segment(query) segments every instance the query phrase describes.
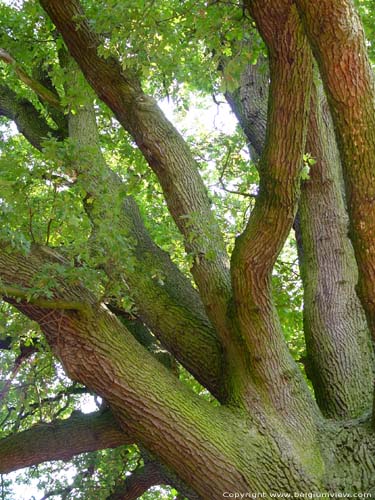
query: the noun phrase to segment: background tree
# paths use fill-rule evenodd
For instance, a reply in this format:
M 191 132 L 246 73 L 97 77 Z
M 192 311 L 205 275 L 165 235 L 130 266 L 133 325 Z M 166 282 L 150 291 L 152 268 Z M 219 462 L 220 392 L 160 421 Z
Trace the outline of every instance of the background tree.
M 350 0 L 327 1 L 251 0 L 243 6 L 195 2 L 106 2 L 104 7 L 90 2 L 44 0 L 2 7 L 0 111 L 5 124 L 14 121 L 20 134 L 4 133 L 0 163 L 1 180 L 0 287 L 2 298 L 2 361 L 8 375 L 1 388 L 0 474 L 43 463 L 36 473 L 46 497 L 136 499 L 154 485 L 171 486 L 170 490 L 145 493 L 144 498 L 222 498 L 224 492 L 261 493 L 375 493 L 373 401 L 374 255 L 374 80 L 359 16 Z M 156 101 L 166 95 L 188 114 L 191 92 L 218 94 L 219 72 L 224 93 L 238 118 L 252 157 L 245 156 L 243 135 L 184 138 L 163 114 Z M 289 259 L 297 246 L 304 296 L 303 327 L 300 320 L 301 286 L 292 278 L 297 266 L 277 260 L 283 248 Z M 85 392 L 100 396 L 98 411 L 87 416 L 76 411 Z M 71 460 L 72 481 L 58 473 L 60 460 Z M 370 30 L 372 25 L 372 4 L 358 2 Z M 3 499 L 8 486 L 3 478 Z M 289 234 L 294 225 L 296 241 Z

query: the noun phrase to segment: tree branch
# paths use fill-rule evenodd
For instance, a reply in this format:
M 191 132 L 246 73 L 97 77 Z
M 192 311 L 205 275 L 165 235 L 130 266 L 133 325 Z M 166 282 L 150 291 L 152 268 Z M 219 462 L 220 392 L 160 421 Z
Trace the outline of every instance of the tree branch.
M 320 0 L 313 2 L 297 0 L 296 4 L 319 67 L 321 75 L 327 94 L 335 128 L 337 140 L 342 162 L 350 223 L 350 237 L 353 244 L 359 271 L 358 291 L 370 328 L 375 340 L 375 247 L 374 243 L 375 225 L 375 179 L 374 174 L 375 140 L 375 82 L 373 70 L 367 54 L 366 40 L 359 16 L 352 1 L 348 0 L 339 0 L 333 3 L 327 0 Z M 325 26 L 336 26 L 336 30 L 326 30 Z
M 5 298 L 12 298 L 17 299 L 28 302 L 37 306 L 49 309 L 66 310 L 74 310 L 83 312 L 87 311 L 88 306 L 82 302 L 78 301 L 60 300 L 59 299 L 55 300 L 53 298 L 49 299 L 45 299 L 41 297 L 32 297 L 30 289 L 4 284 L 3 282 L 0 282 L 0 294 Z
M 123 483 L 117 486 L 115 490 L 106 500 L 136 500 L 151 487 L 157 485 L 168 484 L 158 464 L 151 462 L 146 464 L 142 467 L 138 468 L 129 476 L 126 479 Z
M 0 114 L 12 120 L 16 123 L 18 129 L 35 148 L 41 150 L 43 140 L 50 136 L 59 139 L 63 138 L 62 132 L 51 128 L 43 117 L 29 101 L 23 98 L 19 98 L 11 89 L 4 85 L 0 85 Z
M 18 309 L 40 325 L 54 353 L 58 356 L 70 378 L 84 385 L 107 401 L 118 421 L 133 438 L 133 442 L 141 443 L 162 462 L 172 469 L 204 498 L 211 498 L 213 489 L 240 488 L 246 491 L 253 475 L 240 457 L 244 452 L 241 446 L 228 447 L 222 443 L 221 435 L 229 433 L 237 443 L 239 429 L 243 429 L 241 417 L 234 410 L 223 407 L 219 410 L 203 399 L 198 397 L 155 359 L 135 340 L 131 334 L 105 306 L 98 305 L 90 315 L 77 314 L 73 311 L 50 311 L 47 318 L 44 309 L 25 303 L 14 303 Z M 10 283 L 11 276 L 25 287 L 32 281 L 43 263 L 43 255 L 30 252 L 27 256 L 14 252 L 0 251 L 0 278 Z M 72 296 L 84 297 L 86 303 L 96 303 L 91 293 L 80 286 L 70 286 L 61 279 L 59 297 L 71 300 Z M 215 486 L 203 476 L 196 474 L 197 467 L 206 467 L 210 470 L 217 470 Z M 263 440 L 254 429 L 253 438 L 246 441 L 246 446 L 259 446 L 258 439 Z M 182 462 L 180 449 L 188 450 Z M 253 456 L 249 449 L 245 456 Z M 228 478 L 228 467 L 231 472 Z
M 310 169 L 309 179 L 302 181 L 299 209 L 294 226 L 296 234 L 299 262 L 304 290 L 304 329 L 307 353 L 306 373 L 312 382 L 319 407 L 327 418 L 353 419 L 369 408 L 372 395 L 370 347 L 363 312 L 355 291 L 357 276 L 355 258 L 347 233 L 347 215 L 342 193 L 341 166 L 331 117 L 321 84 L 314 78 L 306 145 L 306 150 L 316 162 Z M 269 74 L 264 70 L 265 60 L 255 65 L 248 65 L 241 76 L 241 86 L 233 95 L 227 92 L 226 96 L 258 158 L 263 151 L 266 133 Z
M 78 454 L 108 448 L 113 448 L 127 444 L 132 444 L 133 440 L 118 427 L 111 413 L 108 411 L 103 413 L 96 413 L 88 414 L 74 413 L 67 419 L 45 424 L 39 424 L 25 431 L 10 436 L 0 441 L 0 473 L 5 474 L 26 467 L 53 460 L 67 460 Z
M 300 27 L 297 13 L 291 2 L 282 0 L 275 2 L 254 0 L 247 5 L 268 48 L 269 53 L 271 85 L 266 145 L 259 165 L 260 185 L 255 205 L 244 233 L 237 239 L 232 257 L 232 277 L 236 309 L 241 332 L 249 349 L 254 376 L 261 393 L 266 400 L 270 399 L 285 424 L 294 427 L 302 435 L 306 436 L 307 429 L 314 433 L 313 420 L 317 413 L 315 405 L 300 372 L 287 347 L 272 298 L 271 272 L 277 257 L 291 229 L 296 212 L 299 193 L 300 175 L 303 159 L 312 76 L 312 58 L 307 41 Z M 306 416 L 306 422 L 294 418 L 297 414 Z M 290 396 L 299 393 L 298 397 Z
M 114 214 L 118 215 L 118 232 L 136 243 L 128 247 L 123 254 L 124 261 L 135 261 L 137 265 L 133 267 L 125 264 L 122 269 L 141 318 L 150 328 L 167 350 L 215 396 L 220 400 L 225 399 L 225 388 L 222 382 L 222 357 L 221 348 L 215 332 L 207 318 L 198 295 L 187 278 L 180 272 L 167 255 L 154 243 L 145 227 L 138 208 L 133 198 L 123 196 L 123 188 L 121 179 L 106 165 L 98 144 L 99 139 L 90 94 L 85 92 L 86 103 L 72 120 L 77 122 L 77 126 L 71 126 L 70 133 L 83 151 L 77 166 L 78 171 L 85 172 L 87 183 L 86 188 L 93 200 L 98 200 L 98 205 L 103 205 L 103 189 L 113 195 L 104 204 L 108 208 L 95 217 L 91 209 L 87 212 L 99 234 L 101 227 L 114 222 Z M 28 123 L 22 131 L 27 139 L 40 150 L 44 135 Z M 107 261 L 110 278 L 123 281 L 122 276 L 116 275 L 111 256 L 113 252 L 108 248 Z M 121 199 L 122 210 L 120 214 L 112 204 Z M 156 274 L 163 277 L 162 284 L 152 277 Z M 12 104 L 18 102 L 15 93 L 12 97 Z M 89 162 L 83 159 L 88 156 L 86 146 L 90 151 Z M 71 67 L 73 76 L 77 69 Z M 106 242 L 101 241 L 100 245 L 105 246 Z M 14 114 L 8 116 L 14 119 Z M 35 125 L 40 123 L 35 119 Z M 51 301 L 46 306 L 52 306 Z M 117 255 L 114 260 L 119 260 Z
M 41 0 L 42 5 L 62 35 L 72 55 L 80 66 L 87 79 L 99 97 L 110 107 L 121 124 L 132 136 L 161 183 L 170 212 L 184 237 L 187 252 L 193 255 L 194 262 L 192 272 L 199 289 L 209 317 L 223 338 L 229 337 L 226 318 L 227 303 L 231 294 L 230 280 L 225 246 L 216 220 L 211 211 L 209 198 L 198 171 L 198 167 L 185 141 L 165 117 L 153 99 L 143 93 L 138 79 L 129 71 L 123 70 L 119 62 L 113 58 L 104 59 L 97 54 L 101 42 L 99 38 L 92 30 L 80 4 L 77 0 L 70 0 L 62 3 L 56 0 Z
M 90 243 L 92 254 L 103 260 L 103 267 L 111 281 L 128 285 L 122 290 L 126 294 L 130 293 L 135 303 L 138 315 L 157 337 L 162 344 L 189 371 L 220 400 L 225 399 L 225 388 L 222 382 L 222 357 L 220 344 L 212 327 L 207 318 L 198 294 L 189 281 L 172 262 L 167 253 L 163 252 L 152 240 L 145 227 L 137 205 L 133 198 L 123 195 L 123 182 L 107 165 L 100 149 L 95 113 L 89 91 L 83 91 L 81 101 L 81 105 L 74 114 L 69 115 L 69 127 L 70 139 L 76 143 L 77 159 L 74 169 L 85 178 L 85 187 L 90 196 L 91 204 L 85 204 L 85 210 L 92 223 L 93 227 Z M 71 90 L 76 97 L 78 92 L 76 80 L 79 70 L 75 63 L 69 66 L 70 81 L 67 85 L 67 95 Z M 112 226 L 112 234 L 116 235 L 116 243 L 108 237 L 107 226 Z M 117 249 L 118 241 L 122 241 L 122 250 L 120 256 Z M 90 151 L 88 159 L 86 151 Z

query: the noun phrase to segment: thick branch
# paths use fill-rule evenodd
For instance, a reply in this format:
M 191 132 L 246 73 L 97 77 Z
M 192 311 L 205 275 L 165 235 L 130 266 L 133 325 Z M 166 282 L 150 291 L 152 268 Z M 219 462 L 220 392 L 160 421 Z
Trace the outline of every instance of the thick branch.
M 70 377 L 83 384 L 106 400 L 119 421 L 137 442 L 141 443 L 164 463 L 173 469 L 187 483 L 205 498 L 210 498 L 217 489 L 239 488 L 246 491 L 250 483 L 259 488 L 262 474 L 256 463 L 252 469 L 243 457 L 251 457 L 260 446 L 263 438 L 254 429 L 249 442 L 247 426 L 243 426 L 241 416 L 226 408 L 216 408 L 197 396 L 149 354 L 107 308 L 99 304 L 93 313 L 88 315 L 70 311 L 50 311 L 47 315 L 44 309 L 23 302 L 14 304 L 22 312 L 40 324 L 54 352 L 61 360 Z M 43 262 L 42 257 L 39 253 L 25 256 L 16 253 L 0 252 L 0 277 L 8 282 L 12 279 L 25 286 L 31 283 Z M 60 295 L 69 298 L 75 294 L 85 298 L 85 302 L 95 303 L 90 293 L 81 287 L 72 287 L 61 281 Z M 197 467 L 206 470 L 208 475 L 213 474 L 216 481 L 208 480 L 206 474 L 196 475 Z M 187 450 L 181 461 L 181 449 Z M 228 446 L 229 435 L 234 445 Z M 243 451 L 244 443 L 250 449 Z M 224 433 L 228 438 L 222 440 Z
M 96 413 L 88 414 L 74 413 L 70 418 L 46 424 L 38 424 L 30 429 L 10 436 L 0 441 L 0 473 L 3 474 L 46 461 L 57 460 L 67 460 L 78 454 L 108 448 L 112 448 L 133 443 L 132 439 L 119 428 L 111 413 L 109 411 L 102 413 Z
M 172 262 L 167 253 L 163 252 L 152 240 L 145 227 L 138 208 L 133 198 L 123 195 L 123 185 L 121 180 L 107 165 L 100 150 L 98 133 L 93 105 L 89 93 L 84 89 L 80 108 L 73 114 L 69 115 L 69 129 L 70 139 L 75 142 L 78 160 L 74 162 L 78 177 L 83 176 L 85 183 L 85 188 L 89 194 L 91 203 L 85 205 L 87 213 L 93 225 L 93 230 L 90 242 L 92 253 L 103 260 L 103 266 L 111 281 L 127 284 L 122 291 L 126 294 L 130 291 L 140 317 L 150 328 L 164 346 L 206 387 L 222 401 L 225 397 L 225 388 L 222 383 L 222 357 L 220 345 L 215 332 L 206 316 L 198 294 L 193 288 L 190 282 Z M 70 87 L 76 97 L 79 91 L 76 80 L 79 70 L 75 64 L 70 66 Z M 112 227 L 111 233 L 117 236 L 116 242 L 108 238 L 108 226 Z M 122 252 L 118 254 L 117 245 L 120 240 L 122 244 Z M 161 277 L 162 281 L 154 277 Z
M 355 291 L 357 273 L 353 250 L 347 235 L 347 216 L 341 189 L 341 167 L 332 122 L 324 94 L 319 83 L 314 83 L 313 88 L 307 137 L 306 150 L 314 159 L 315 163 L 310 170 L 309 179 L 302 182 L 299 209 L 295 224 L 301 273 L 304 289 L 304 327 L 308 354 L 306 366 L 307 375 L 312 381 L 319 406 L 328 418 L 355 418 L 371 405 L 371 347 L 368 341 L 368 333 L 363 312 Z M 227 99 L 237 116 L 255 154 L 259 156 L 263 150 L 266 132 L 268 85 L 268 72 L 258 65 L 248 65 L 241 76 L 241 86 L 235 94 L 227 94 Z
M 248 64 L 241 75 L 240 82 L 240 87 L 234 92 L 227 92 L 225 96 L 232 110 L 236 116 L 249 142 L 248 143 L 252 159 L 259 159 L 264 149 L 267 123 L 267 119 L 269 80 L 268 62 L 264 61 L 264 57 L 260 56 L 256 64 Z
M 78 1 L 41 0 L 42 5 L 61 33 L 72 55 L 78 63 L 87 79 L 98 95 L 112 110 L 125 129 L 131 134 L 161 183 L 169 209 L 177 225 L 184 236 L 186 249 L 194 256 L 193 274 L 198 286 L 209 317 L 223 337 L 228 337 L 226 318 L 227 303 L 230 296 L 230 282 L 226 250 L 216 221 L 212 213 L 206 189 L 199 174 L 197 165 L 187 145 L 180 135 L 163 114 L 153 99 L 143 93 L 139 82 L 130 71 L 124 72 L 119 62 L 112 58 L 104 59 L 97 54 L 100 40 L 91 28 Z

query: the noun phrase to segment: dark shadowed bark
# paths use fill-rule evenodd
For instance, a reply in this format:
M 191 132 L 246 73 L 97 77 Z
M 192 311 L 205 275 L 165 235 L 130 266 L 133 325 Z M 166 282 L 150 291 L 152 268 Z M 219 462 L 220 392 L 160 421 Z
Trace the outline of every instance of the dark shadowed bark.
M 108 411 L 101 414 L 97 413 L 85 415 L 78 412 L 73 414 L 69 419 L 56 421 L 52 423 L 43 423 L 36 425 L 28 430 L 10 436 L 0 441 L 0 475 L 25 467 L 38 464 L 45 461 L 60 460 L 67 460 L 80 453 L 115 447 L 127 444 L 132 444 L 132 440 L 119 426 L 115 421 L 111 413 Z

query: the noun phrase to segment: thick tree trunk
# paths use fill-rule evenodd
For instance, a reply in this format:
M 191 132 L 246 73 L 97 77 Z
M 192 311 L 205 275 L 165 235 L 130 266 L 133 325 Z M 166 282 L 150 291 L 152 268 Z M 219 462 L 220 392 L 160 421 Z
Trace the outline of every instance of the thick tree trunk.
M 80 381 L 107 401 L 123 429 L 170 467 L 203 498 L 220 499 L 224 491 L 292 491 L 299 488 L 306 490 L 321 489 L 322 462 L 317 451 L 306 450 L 304 455 L 298 456 L 298 441 L 294 442 L 276 421 L 274 416 L 264 416 L 262 423 L 251 423 L 251 419 L 241 410 L 214 406 L 195 395 L 140 346 L 118 319 L 81 287 L 73 287 L 61 282 L 63 295 L 56 296 L 51 303 L 55 307 L 80 301 L 82 305 L 77 311 L 49 310 L 27 302 L 13 302 L 22 312 L 39 323 L 55 353 L 61 360 L 69 376 L 74 380 Z M 38 250 L 27 258 L 2 252 L 0 258 L 0 276 L 5 283 L 13 280 L 17 268 L 17 286 L 28 287 L 42 263 L 41 256 L 45 255 Z M 272 474 L 266 465 L 272 461 Z M 294 468 L 286 475 L 291 463 Z M 275 485 L 275 477 L 279 478 Z
M 347 199 L 348 212 L 350 217 L 350 234 L 359 270 L 358 292 L 372 333 L 375 339 L 375 247 L 374 243 L 375 227 L 375 180 L 373 170 L 373 165 L 375 154 L 375 83 L 373 70 L 367 56 L 366 41 L 359 17 L 351 0 L 338 0 L 334 2 L 323 0 L 311 2 L 304 0 L 296 0 L 302 22 L 308 36 L 317 61 L 328 98 L 334 124 L 342 162 Z
M 109 403 L 126 435 L 143 444 L 172 469 L 204 499 L 221 499 L 224 492 L 265 492 L 267 499 L 271 493 L 318 492 L 368 492 L 375 488 L 375 438 L 369 423 L 354 422 L 342 425 L 326 422 L 319 422 L 319 433 L 316 438 L 316 451 L 312 454 L 311 449 L 303 450 L 300 436 L 291 437 L 271 412 L 260 421 L 255 420 L 241 410 L 216 407 L 196 396 L 147 353 L 117 319 L 104 306 L 98 305 L 94 298 L 81 287 L 71 286 L 61 281 L 61 293 L 50 302 L 53 307 L 81 300 L 80 310 L 47 309 L 27 301 L 12 302 L 25 314 L 39 323 L 54 351 L 62 361 L 70 377 L 83 383 L 105 399 Z M 28 287 L 43 262 L 44 253 L 37 249 L 29 257 L 0 252 L 0 276 L 4 282 L 9 282 L 18 270 L 16 286 Z M 115 434 L 107 433 L 108 440 L 121 438 L 114 428 Z M 87 434 L 88 444 L 95 447 L 95 440 Z
M 353 249 L 347 234 L 348 218 L 342 194 L 341 166 L 327 103 L 318 82 L 313 87 L 307 137 L 306 150 L 316 162 L 310 169 L 309 179 L 302 181 L 299 208 L 295 223 L 297 245 L 304 292 L 304 329 L 307 351 L 305 367 L 314 388 L 318 403 L 324 415 L 330 418 L 354 418 L 372 406 L 372 351 L 368 329 L 362 308 L 355 291 L 358 275 Z M 258 159 L 264 148 L 268 99 L 268 73 L 265 69 L 265 61 L 261 60 L 255 65 L 249 65 L 242 74 L 240 87 L 235 93 L 226 95 L 248 139 L 254 159 Z

